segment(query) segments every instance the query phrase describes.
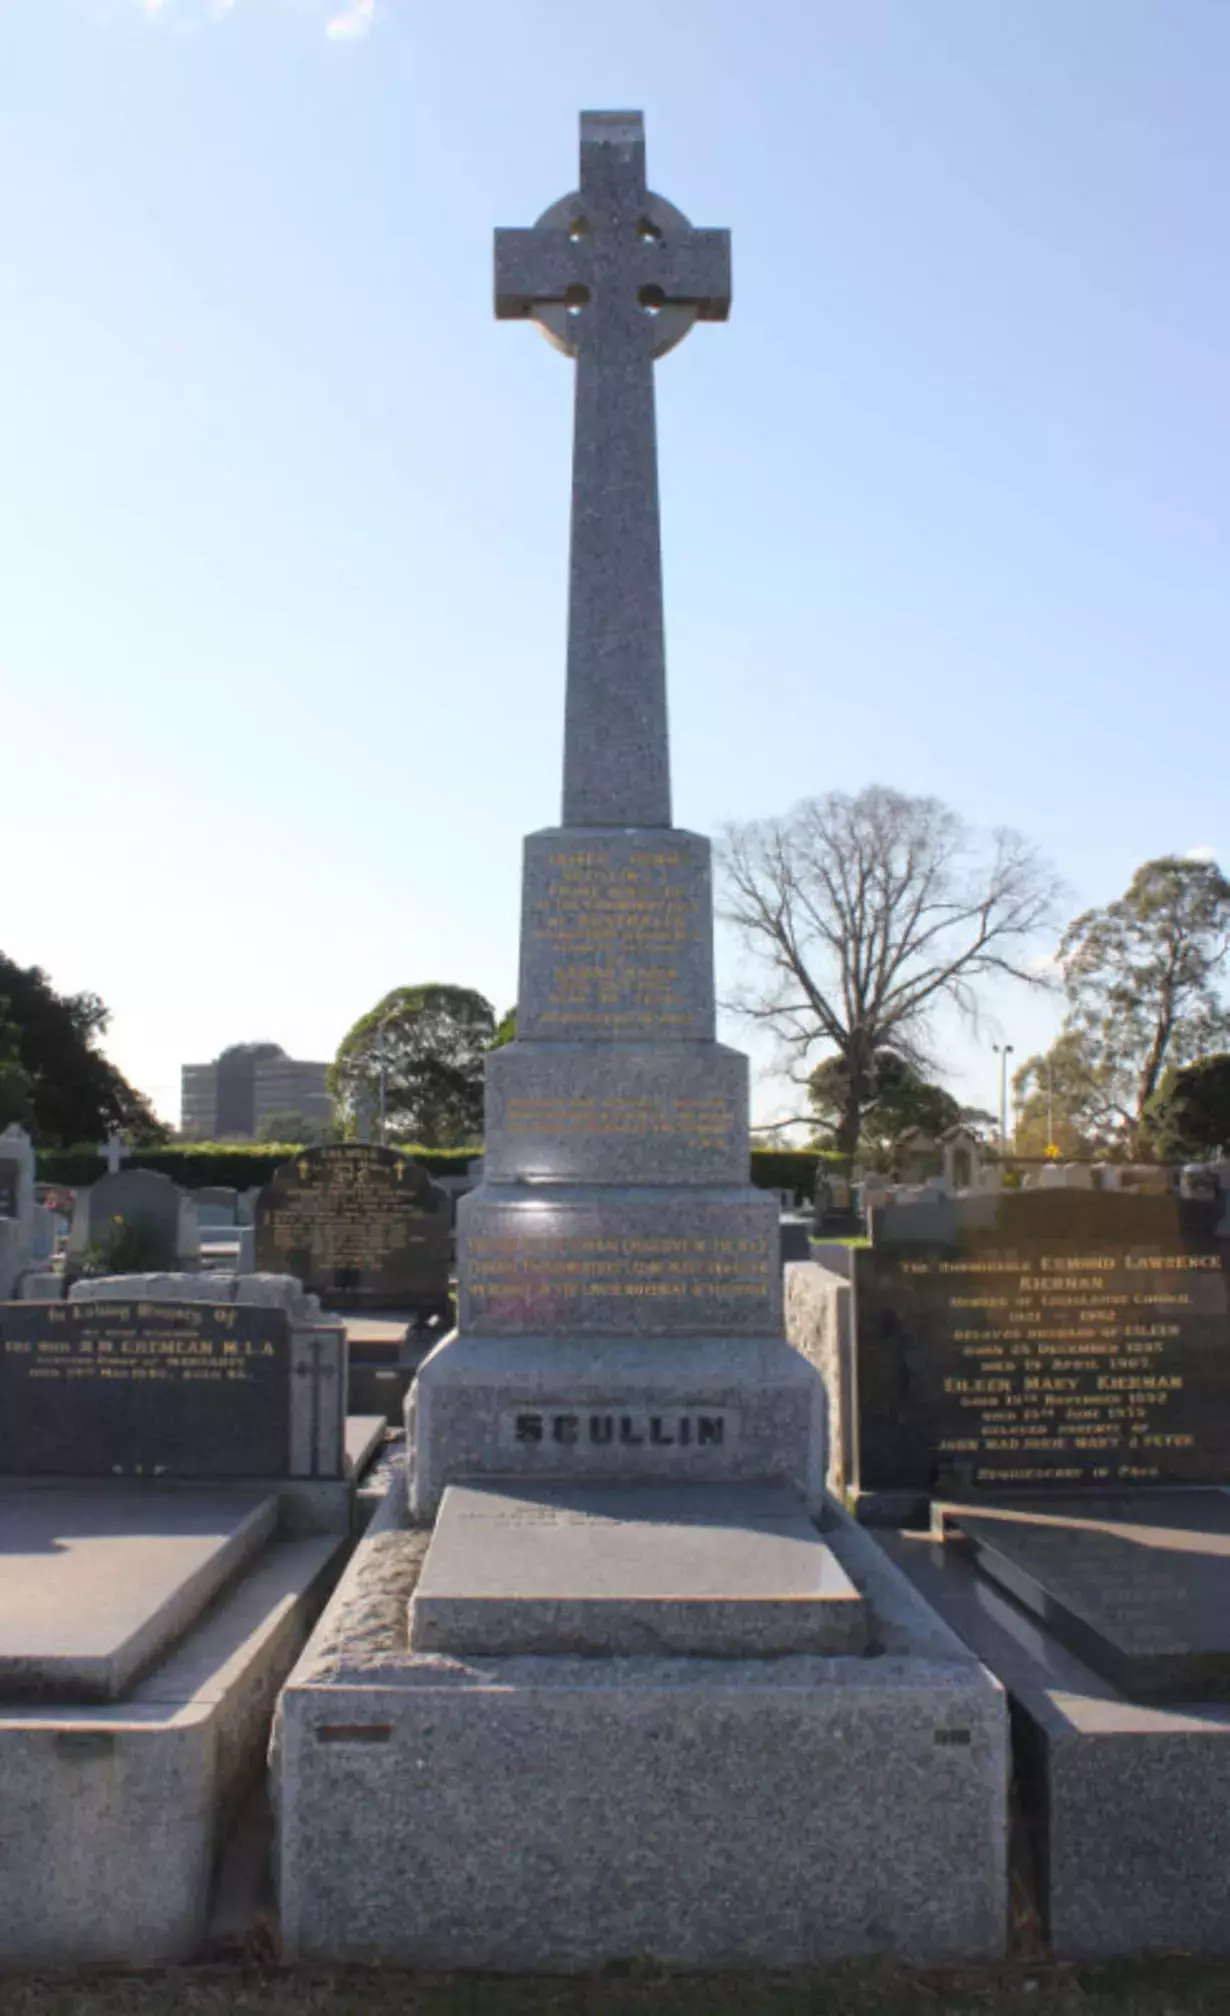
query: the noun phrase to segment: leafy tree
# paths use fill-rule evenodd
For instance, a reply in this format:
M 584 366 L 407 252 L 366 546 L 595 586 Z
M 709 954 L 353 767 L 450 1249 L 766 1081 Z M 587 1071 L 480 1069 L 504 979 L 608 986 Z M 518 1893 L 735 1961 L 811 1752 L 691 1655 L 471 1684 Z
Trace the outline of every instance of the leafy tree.
M 819 1044 L 831 1045 L 845 1072 L 841 1110 L 833 1131 L 836 1148 L 849 1157 L 859 1142 L 863 1112 L 873 1095 L 877 1054 L 886 1048 L 919 1070 L 925 1063 L 929 1019 L 936 1010 L 951 1004 L 970 1019 L 977 1017 L 980 983 L 1006 975 L 1035 986 L 1048 984 L 1024 963 L 1027 944 L 1050 917 L 1058 886 L 1036 849 L 1005 829 L 982 839 L 941 802 L 873 786 L 852 797 L 838 792 L 802 803 L 783 819 L 726 829 L 724 853 L 725 911 L 766 980 L 734 1005 L 777 1036 L 797 1084 L 810 1053 Z
M 1215 863 L 1162 856 L 1139 867 L 1125 895 L 1104 908 L 1087 911 L 1070 923 L 1058 949 L 1069 1006 L 1064 1033 L 1077 1039 L 1089 1070 L 1088 1109 L 1104 1132 L 1119 1130 L 1134 1153 L 1145 1146 L 1144 1114 L 1168 1067 L 1180 1067 L 1217 1048 L 1230 1037 L 1230 1016 L 1220 990 L 1230 939 L 1230 886 Z
M 460 1146 L 481 1140 L 483 1120 L 483 1061 L 496 1030 L 494 1011 L 488 1001 L 474 990 L 443 984 L 396 988 L 358 1021 L 343 1040 L 328 1076 L 329 1088 L 342 1110 L 353 1118 L 365 1103 L 373 1114 L 379 1110 L 380 1058 L 383 1050 L 386 1091 L 386 1116 L 389 1133 L 432 1147 Z
M 29 1127 L 33 1119 L 33 1080 L 21 1061 L 19 1028 L 9 1017 L 7 1000 L 0 999 L 0 1131 L 14 1123 Z
M 1201 1058 L 1185 1066 L 1170 1069 L 1147 1106 L 1144 1118 L 1150 1148 L 1158 1159 L 1166 1161 L 1200 1160 L 1230 1151 L 1230 1054 L 1220 1052 Z
M 0 954 L 0 1001 L 5 1002 L 0 1038 L 0 1097 L 24 1104 L 26 1121 L 47 1147 L 99 1140 L 118 1130 L 139 1144 L 166 1140 L 168 1130 L 157 1118 L 147 1100 L 130 1085 L 97 1046 L 108 1024 L 108 1011 L 96 994 L 58 995 L 44 972 L 37 967 L 23 968 Z
M 935 1139 L 962 1119 L 962 1108 L 947 1090 L 927 1080 L 910 1062 L 885 1048 L 876 1053 L 862 1110 L 859 1152 L 866 1159 L 878 1161 L 891 1157 L 902 1135 L 915 1128 Z M 838 1133 L 848 1101 L 848 1067 L 840 1054 L 822 1060 L 809 1075 L 809 1094 L 820 1129 L 831 1139 Z
M 489 1047 L 492 1051 L 516 1039 L 517 1029 L 517 1009 L 515 1004 L 500 1020 L 496 1028 Z
M 1012 1076 L 1016 1111 L 1014 1150 L 1024 1156 L 1043 1156 L 1053 1144 L 1062 1159 L 1070 1160 L 1117 1153 L 1121 1147 L 1115 1117 L 1108 1112 L 1094 1062 L 1084 1039 L 1074 1030 L 1061 1035 L 1048 1051 L 1030 1056 Z

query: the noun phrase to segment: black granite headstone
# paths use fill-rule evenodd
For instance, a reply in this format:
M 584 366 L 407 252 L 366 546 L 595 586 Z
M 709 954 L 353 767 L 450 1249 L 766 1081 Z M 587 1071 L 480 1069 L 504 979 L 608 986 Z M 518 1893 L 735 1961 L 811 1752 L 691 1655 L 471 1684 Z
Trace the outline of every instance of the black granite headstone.
M 1221 1205 L 1165 1197 L 1067 1190 L 1001 1195 L 890 1207 L 874 1214 L 872 1247 L 855 1254 L 859 1487 L 864 1491 L 992 1495 L 1017 1488 L 1230 1482 L 1230 1242 L 1219 1234 Z
M 982 1572 L 1006 1590 L 1079 1657 L 1130 1698 L 1141 1701 L 1230 1698 L 1230 1497 L 1216 1491 L 1141 1491 L 1123 1495 L 1047 1496 L 1040 1501 L 1000 1503 L 993 1509 L 957 1507 L 943 1520 L 966 1537 Z
M 77 1303 L 0 1303 L 0 1476 L 219 1478 L 287 1476 L 290 1464 L 290 1332 L 285 1310 L 231 1305 L 101 1301 Z
M 279 1169 L 257 1199 L 255 1218 L 255 1254 L 258 1271 L 290 1272 L 334 1309 L 384 1308 L 429 1313 L 448 1309 L 452 1241 L 449 1202 L 418 1165 L 394 1149 L 358 1144 L 337 1144 L 306 1150 Z
M 21 1165 L 13 1158 L 0 1158 L 0 1218 L 15 1219 L 18 1215 L 18 1207 Z

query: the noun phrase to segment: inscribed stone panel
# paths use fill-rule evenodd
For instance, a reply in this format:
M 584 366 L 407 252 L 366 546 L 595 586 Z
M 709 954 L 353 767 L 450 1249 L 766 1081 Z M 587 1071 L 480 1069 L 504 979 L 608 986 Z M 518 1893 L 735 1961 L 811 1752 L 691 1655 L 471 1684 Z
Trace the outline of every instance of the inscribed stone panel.
M 666 1041 L 712 1039 L 715 1030 L 709 841 L 676 829 L 601 829 L 550 830 L 528 836 L 525 847 L 518 1038 Z

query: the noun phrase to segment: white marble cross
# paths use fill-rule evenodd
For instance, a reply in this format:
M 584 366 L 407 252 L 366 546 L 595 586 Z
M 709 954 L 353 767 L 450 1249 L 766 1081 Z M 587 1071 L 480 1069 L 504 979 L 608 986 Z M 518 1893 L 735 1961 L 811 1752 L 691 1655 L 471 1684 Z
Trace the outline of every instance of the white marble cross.
M 582 113 L 580 189 L 551 206 L 531 229 L 497 230 L 495 237 L 495 309 L 499 319 L 533 318 L 558 347 L 577 360 L 563 813 L 564 825 L 669 826 L 671 816 L 653 376 L 653 361 L 679 342 L 697 319 L 725 320 L 731 301 L 729 232 L 694 229 L 676 208 L 646 188 L 643 117 L 635 112 Z
M 118 1173 L 127 1151 L 119 1134 L 115 1133 L 109 1137 L 102 1151 L 106 1161 L 107 1172 L 113 1175 Z

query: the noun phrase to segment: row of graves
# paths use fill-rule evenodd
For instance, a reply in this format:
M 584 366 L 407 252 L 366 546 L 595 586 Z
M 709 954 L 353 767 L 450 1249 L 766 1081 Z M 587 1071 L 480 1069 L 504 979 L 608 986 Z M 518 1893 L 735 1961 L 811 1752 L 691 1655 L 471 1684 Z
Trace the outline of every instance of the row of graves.
M 121 1168 L 114 1152 L 107 1173 L 79 1192 L 58 1260 L 53 1260 L 54 1232 L 38 1247 L 17 1215 L 17 1173 L 6 1186 L 5 1137 L 0 1136 L 0 1243 L 10 1231 L 11 1266 L 0 1292 L 49 1301 L 71 1290 L 74 1281 L 101 1273 L 134 1272 L 178 1278 L 202 1272 L 228 1277 L 287 1273 L 347 1322 L 350 1343 L 349 1410 L 398 1422 L 413 1370 L 452 1322 L 453 1233 L 451 1200 L 412 1159 L 395 1150 L 366 1144 L 342 1144 L 304 1150 L 277 1170 L 268 1185 L 243 1193 L 217 1186 L 184 1191 L 166 1175 L 146 1168 Z M 33 1196 L 34 1151 L 20 1135 L 27 1191 Z M 33 1210 L 27 1221 L 54 1215 Z
M 0 1906 L 0 1965 L 168 1959 L 199 1951 L 208 1926 L 219 1857 L 263 1776 L 275 1703 L 381 1489 L 386 1438 L 418 1361 L 451 1317 L 450 1205 L 413 1162 L 389 1149 L 341 1146 L 305 1152 L 246 1202 L 234 1192 L 184 1193 L 164 1174 L 117 1164 L 79 1196 L 62 1253 L 31 1250 L 34 1150 L 13 1132 L 0 1146 L 0 1238 L 11 1227 L 9 1300 L 0 1299 Z M 144 1271 L 98 1274 L 82 1269 L 109 1251 L 142 1253 Z M 363 1311 L 388 1312 L 365 1345 Z
M 812 1263 L 787 1269 L 788 1332 L 822 1368 L 830 1401 L 829 1486 L 856 1508 L 890 1559 L 1004 1686 L 1011 1704 L 1015 1779 L 1027 1820 L 1045 1925 L 1057 1954 L 1075 1956 L 1167 1948 L 1230 1951 L 1230 1197 L 1066 1189 L 898 1204 L 873 1212 L 871 1247 L 856 1252 L 850 1280 Z

